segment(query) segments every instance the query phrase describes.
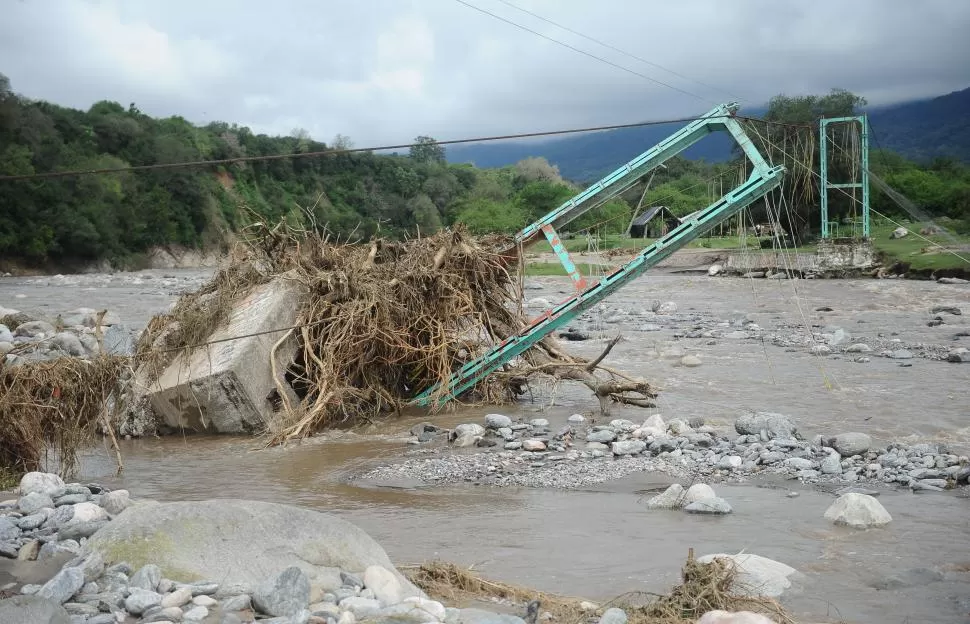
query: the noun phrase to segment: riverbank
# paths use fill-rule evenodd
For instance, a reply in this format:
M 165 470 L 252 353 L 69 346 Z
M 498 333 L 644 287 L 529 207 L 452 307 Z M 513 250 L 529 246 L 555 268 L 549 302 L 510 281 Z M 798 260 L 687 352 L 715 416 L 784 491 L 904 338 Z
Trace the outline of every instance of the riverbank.
M 621 598 L 604 605 L 484 580 L 468 570 L 438 561 L 415 566 L 407 577 L 394 567 L 381 547 L 357 527 L 333 516 L 290 506 L 243 500 L 223 500 L 165 503 L 132 499 L 127 490 L 109 490 L 98 484 L 63 483 L 55 474 L 32 472 L 23 477 L 13 499 L 0 500 L 0 556 L 17 561 L 7 569 L 0 558 L 0 621 L 36 624 L 112 624 L 120 622 L 217 622 L 233 624 L 257 620 L 266 624 L 352 624 L 356 622 L 432 624 L 534 624 L 538 620 L 559 622 L 665 624 L 718 621 L 702 614 L 720 609 L 755 611 L 782 619 L 757 619 L 754 624 L 790 621 L 775 600 L 802 578 L 793 568 L 761 557 L 718 555 L 696 558 L 690 552 L 681 583 L 670 594 L 637 604 Z

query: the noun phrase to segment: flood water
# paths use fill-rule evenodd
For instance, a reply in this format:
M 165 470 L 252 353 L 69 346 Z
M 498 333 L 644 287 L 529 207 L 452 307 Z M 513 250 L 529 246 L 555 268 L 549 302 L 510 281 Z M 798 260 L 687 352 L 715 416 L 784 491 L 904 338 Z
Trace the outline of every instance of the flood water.
M 834 527 L 821 517 L 834 497 L 821 489 L 767 481 L 714 486 L 735 510 L 729 517 L 704 517 L 645 509 L 644 493 L 672 482 L 669 476 L 645 473 L 580 491 L 454 486 L 434 488 L 412 483 L 373 485 L 353 481 L 353 476 L 415 448 L 405 443 L 407 429 L 427 416 L 417 413 L 360 432 L 338 432 L 284 449 L 262 449 L 252 438 L 178 437 L 123 442 L 124 473 L 116 478 L 111 454 L 99 447 L 84 458 L 82 478 L 129 489 L 134 496 L 166 500 L 193 500 L 220 497 L 257 499 L 300 505 L 335 513 L 363 527 L 402 565 L 438 558 L 469 566 L 497 579 L 602 601 L 629 591 L 663 591 L 673 584 L 687 552 L 750 552 L 788 563 L 807 576 L 798 589 L 782 599 L 803 621 L 894 622 L 970 622 L 970 499 L 958 494 L 884 490 L 879 498 L 894 519 L 886 529 L 859 532 Z M 628 320 L 588 324 L 602 332 L 600 339 L 566 345 L 578 355 L 594 356 L 619 329 L 625 337 L 605 362 L 661 386 L 660 410 L 619 409 L 614 416 L 641 419 L 658 410 L 665 418 L 698 416 L 727 429 L 744 410 L 778 411 L 792 416 L 806 436 L 864 430 L 883 443 L 896 439 L 945 442 L 964 455 L 970 447 L 970 366 L 915 358 L 902 363 L 876 356 L 863 365 L 847 357 L 819 358 L 752 340 L 676 339 L 678 329 L 663 321 L 661 331 L 634 331 L 644 320 L 631 316 Z M 953 337 L 967 326 L 967 316 L 949 317 L 945 326 L 927 327 L 931 306 L 958 305 L 970 316 L 970 288 L 911 281 L 774 281 L 651 274 L 609 298 L 608 309 L 637 313 L 657 300 L 677 302 L 679 315 L 727 321 L 744 314 L 768 330 L 784 322 L 839 326 L 853 334 L 853 342 L 892 336 L 908 344 L 970 345 L 970 338 Z M 0 279 L 0 305 L 27 310 L 107 306 L 137 326 L 167 305 L 183 274 L 188 285 L 201 273 L 166 271 L 178 278 L 163 289 L 155 283 L 127 284 L 121 279 L 93 287 L 85 276 L 75 285 L 50 285 Z M 536 400 L 512 407 L 461 410 L 434 419 L 444 426 L 480 420 L 489 410 L 523 418 L 546 417 L 555 426 L 573 412 L 590 413 L 596 406 L 585 388 L 536 388 Z M 547 277 L 525 295 L 557 301 L 568 294 L 566 281 Z M 699 368 L 682 368 L 660 355 L 675 345 L 702 357 Z M 906 581 L 882 590 L 890 576 L 907 574 L 922 581 Z

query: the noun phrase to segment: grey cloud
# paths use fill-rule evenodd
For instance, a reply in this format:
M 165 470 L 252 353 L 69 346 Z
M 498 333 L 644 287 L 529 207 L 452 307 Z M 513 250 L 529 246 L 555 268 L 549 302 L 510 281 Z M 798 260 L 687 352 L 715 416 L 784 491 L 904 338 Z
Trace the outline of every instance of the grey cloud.
M 100 98 L 134 103 L 154 115 L 181 115 L 197 123 L 221 120 L 246 124 L 258 131 L 284 134 L 300 126 L 322 141 L 342 132 L 362 146 L 406 141 L 420 133 L 445 138 L 685 116 L 702 112 L 731 96 L 640 63 L 532 18 L 496 0 L 467 0 L 475 5 L 701 97 L 691 97 L 588 58 L 448 0 L 279 0 L 275 3 L 221 0 L 170 0 L 163 3 L 81 0 L 19 0 L 6 3 L 0 27 L 0 69 L 23 94 L 85 109 Z M 692 78 L 740 96 L 748 106 L 760 104 L 776 93 L 819 93 L 836 86 L 851 89 L 878 105 L 970 87 L 970 3 L 947 0 L 768 1 L 681 0 L 674 2 L 631 0 L 510 0 L 523 7 Z

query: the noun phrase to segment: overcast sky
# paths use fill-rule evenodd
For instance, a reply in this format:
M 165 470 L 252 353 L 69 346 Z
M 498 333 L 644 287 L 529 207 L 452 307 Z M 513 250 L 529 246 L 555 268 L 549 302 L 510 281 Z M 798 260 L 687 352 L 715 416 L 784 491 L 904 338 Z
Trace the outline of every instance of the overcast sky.
M 239 123 L 265 133 L 286 134 L 299 126 L 325 142 L 338 133 L 349 135 L 358 147 L 408 141 L 421 133 L 443 139 L 679 117 L 700 113 L 735 96 L 750 107 L 778 94 L 822 93 L 835 86 L 853 90 L 877 105 L 941 94 L 970 86 L 970 0 L 508 0 L 515 4 L 691 79 L 634 60 L 543 22 L 497 0 L 466 0 L 472 4 L 694 95 L 685 94 L 571 51 L 450 0 L 4 0 L 0 22 L 0 69 L 20 94 L 85 109 L 101 98 L 135 104 L 155 116 L 181 115 L 198 124 L 219 120 Z

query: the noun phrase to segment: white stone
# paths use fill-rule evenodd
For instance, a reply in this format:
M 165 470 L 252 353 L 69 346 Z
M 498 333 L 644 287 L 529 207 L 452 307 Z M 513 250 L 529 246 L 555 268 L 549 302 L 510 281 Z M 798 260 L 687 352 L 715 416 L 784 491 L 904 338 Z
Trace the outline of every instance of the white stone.
M 623 440 L 623 441 L 612 442 L 611 449 L 614 455 L 619 456 L 640 454 L 646 447 L 646 443 L 641 440 Z
M 108 512 L 97 504 L 90 502 L 84 502 L 73 505 L 74 511 L 74 515 L 68 523 L 68 525 L 77 524 L 83 522 L 92 522 L 104 520 L 108 520 L 109 516 Z
M 340 615 L 337 624 L 356 624 L 356 618 L 353 612 L 349 611 L 343 611 Z
M 824 518 L 837 525 L 863 529 L 888 525 L 892 520 L 890 515 L 877 499 L 871 496 L 857 493 L 848 493 L 839 497 L 825 512 Z
M 526 451 L 538 452 L 539 451 L 546 451 L 546 445 L 545 441 L 534 439 L 523 440 L 522 449 Z
M 210 596 L 204 595 L 199 595 L 192 599 L 193 604 L 200 606 L 207 607 L 211 607 L 217 604 L 219 602 Z
M 183 621 L 197 622 L 203 620 L 208 617 L 209 613 L 208 609 L 203 606 L 196 606 L 183 613 Z
M 741 554 L 731 555 L 720 553 L 702 556 L 697 560 L 702 563 L 709 563 L 716 558 L 727 561 L 734 566 L 737 574 L 734 590 L 742 595 L 751 596 L 762 596 L 777 598 L 792 586 L 792 579 L 800 576 L 797 570 L 785 564 L 767 558 L 752 554 Z
M 708 271 L 708 275 L 713 277 L 721 273 L 723 269 L 723 266 L 719 264 L 714 264 L 709 267 Z
M 743 462 L 742 458 L 738 456 L 725 456 L 719 461 L 717 467 L 723 470 L 735 470 L 740 468 Z
M 20 484 L 20 494 L 24 495 L 32 493 L 39 493 L 54 497 L 61 495 L 64 491 L 65 484 L 61 478 L 55 474 L 39 472 L 29 472 L 22 477 Z
M 643 426 L 645 428 L 654 428 L 662 431 L 666 431 L 666 424 L 660 414 L 654 414 L 649 417 L 644 421 Z
M 396 577 L 388 570 L 380 566 L 372 565 L 365 570 L 363 579 L 365 587 L 373 591 L 375 598 L 381 602 L 384 606 L 394 605 L 402 601 L 402 588 L 400 583 Z
M 162 597 L 160 604 L 163 608 L 176 607 L 180 607 L 188 603 L 192 600 L 192 590 L 186 587 L 182 587 Z
M 689 504 L 707 499 L 716 498 L 716 493 L 709 485 L 702 483 L 696 483 L 689 487 L 683 497 L 682 503 L 683 507 Z
M 342 609 L 351 613 L 358 619 L 366 619 L 377 614 L 381 610 L 381 605 L 379 601 L 375 599 L 368 599 L 355 596 L 343 599 L 339 604 Z
M 574 414 L 570 416 L 567 419 L 570 424 L 580 424 L 586 421 L 584 416 L 580 414 Z
M 475 423 L 466 423 L 455 426 L 454 433 L 455 437 L 468 436 L 483 436 L 486 432 L 485 428 Z
M 431 614 L 439 621 L 444 621 L 446 617 L 446 609 L 441 602 L 414 596 L 404 599 L 403 603 L 412 603 Z

